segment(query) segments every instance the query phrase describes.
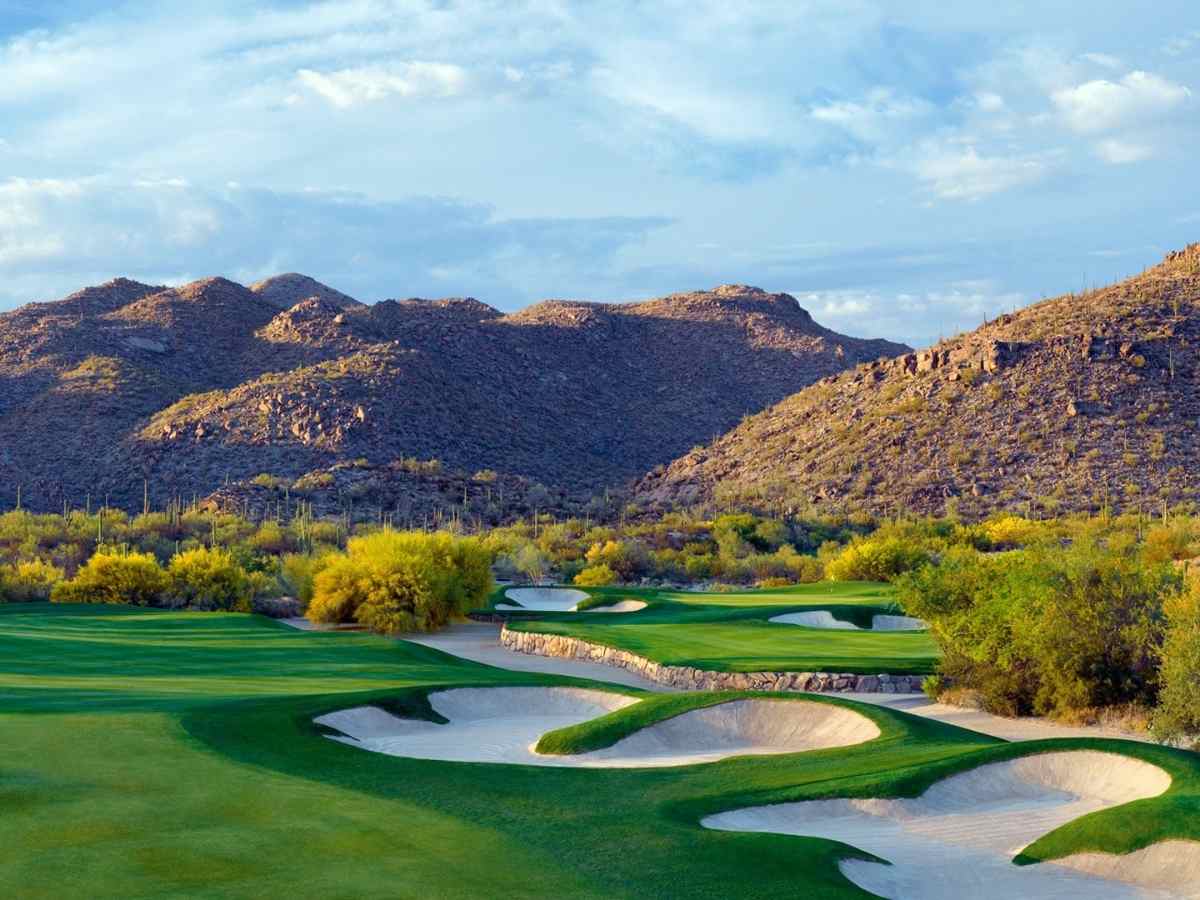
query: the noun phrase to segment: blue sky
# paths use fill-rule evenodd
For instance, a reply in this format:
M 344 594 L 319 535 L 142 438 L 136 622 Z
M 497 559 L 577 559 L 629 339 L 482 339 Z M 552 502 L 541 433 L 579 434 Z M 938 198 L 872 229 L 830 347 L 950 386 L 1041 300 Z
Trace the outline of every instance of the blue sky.
M 1200 129 L 1200 11 L 1193 3 L 1023 2 L 637 2 L 348 0 L 344 2 L 0 2 L 0 309 L 55 296 L 119 275 L 168 284 L 218 273 L 246 282 L 282 271 L 302 271 L 368 301 L 387 297 L 472 295 L 507 310 L 544 298 L 635 299 L 736 281 L 792 293 L 823 323 L 852 334 L 928 343 L 1018 304 L 1131 274 L 1200 236 L 1194 157 Z

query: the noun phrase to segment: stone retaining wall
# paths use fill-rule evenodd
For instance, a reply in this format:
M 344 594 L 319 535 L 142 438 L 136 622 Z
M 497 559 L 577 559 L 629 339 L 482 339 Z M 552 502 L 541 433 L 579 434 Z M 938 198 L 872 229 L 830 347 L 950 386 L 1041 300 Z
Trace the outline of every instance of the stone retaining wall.
M 912 693 L 921 691 L 922 676 L 869 675 L 796 672 L 715 672 L 683 666 L 664 665 L 626 651 L 594 644 L 571 637 L 510 630 L 503 626 L 500 635 L 500 644 L 512 651 L 535 655 L 576 659 L 626 669 L 657 683 L 685 690 L 753 690 L 776 691 L 890 693 Z

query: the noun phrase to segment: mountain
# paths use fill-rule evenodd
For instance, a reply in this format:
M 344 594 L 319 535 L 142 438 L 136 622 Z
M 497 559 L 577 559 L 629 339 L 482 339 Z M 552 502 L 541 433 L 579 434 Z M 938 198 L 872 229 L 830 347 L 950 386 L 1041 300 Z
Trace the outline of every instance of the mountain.
M 266 474 L 287 480 L 354 460 L 382 468 L 398 460 L 438 460 L 459 478 L 485 469 L 554 492 L 584 494 L 618 486 L 733 427 L 740 419 L 819 379 L 855 364 L 906 350 L 902 345 L 844 337 L 817 325 L 792 297 L 734 284 L 640 303 L 610 304 L 548 301 L 508 316 L 472 298 L 389 300 L 367 306 L 305 276 L 285 275 L 247 287 L 215 277 L 180 287 L 151 286 L 121 279 L 48 303 L 31 304 L 0 317 L 0 502 L 20 486 L 25 505 L 51 510 L 105 496 L 128 507 L 140 506 L 144 480 L 154 502 L 209 493 Z
M 277 308 L 288 309 L 303 300 L 314 297 L 334 306 L 341 307 L 352 307 L 362 305 L 357 300 L 304 275 L 296 273 L 285 273 L 252 284 L 249 289 Z
M 724 436 L 645 476 L 634 489 L 637 501 L 648 506 L 675 506 L 735 498 L 779 508 L 823 507 L 889 513 L 899 510 L 976 516 L 1002 509 L 1024 512 L 1141 509 L 1157 513 L 1165 503 L 1195 502 L 1200 488 L 1200 393 L 1200 247 L 1199 243 L 1176 252 L 1136 277 L 1098 290 L 1047 300 L 919 352 L 862 364 L 821 380 L 750 418 Z

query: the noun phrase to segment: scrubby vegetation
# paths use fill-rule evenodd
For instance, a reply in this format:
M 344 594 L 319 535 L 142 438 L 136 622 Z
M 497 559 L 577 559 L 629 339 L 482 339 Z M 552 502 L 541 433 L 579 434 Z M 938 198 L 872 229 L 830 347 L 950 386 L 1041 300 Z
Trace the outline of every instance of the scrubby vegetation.
M 1162 667 L 1161 675 L 1162 685 L 1159 706 L 1152 724 L 1157 735 L 1168 740 L 1179 740 L 1200 735 L 1200 578 L 1189 578 L 1187 589 L 1169 598 L 1165 605 L 1166 635 L 1160 652 Z
M 378 632 L 390 634 L 414 631 L 431 631 L 444 625 L 453 617 L 480 605 L 492 589 L 491 556 L 477 539 L 457 537 L 444 532 L 431 533 L 382 531 L 350 540 L 345 554 L 331 554 L 324 559 L 322 569 L 315 575 L 312 601 L 308 608 L 308 617 L 318 623 L 358 622 Z
M 132 517 L 112 509 L 43 516 L 19 510 L 0 515 L 0 602 L 43 600 L 300 614 L 322 623 L 355 623 L 386 634 L 434 629 L 485 602 L 492 578 L 569 583 L 596 590 L 618 585 L 658 588 L 777 588 L 813 582 L 892 581 L 904 611 L 928 621 L 942 657 L 930 689 L 946 697 L 967 697 L 997 712 L 1092 720 L 1117 710 L 1153 727 L 1155 734 L 1174 741 L 1200 730 L 1200 587 L 1186 577 L 1188 561 L 1200 555 L 1200 519 L 1167 509 L 1156 521 L 1140 515 L 1033 519 L 1008 513 L 972 525 L 949 519 L 879 520 L 815 516 L 775 517 L 729 512 L 708 520 L 682 512 L 598 523 L 542 515 L 468 535 L 460 522 L 457 531 L 394 531 L 379 523 L 314 520 L 300 504 L 295 515 L 257 522 L 213 511 L 172 509 Z

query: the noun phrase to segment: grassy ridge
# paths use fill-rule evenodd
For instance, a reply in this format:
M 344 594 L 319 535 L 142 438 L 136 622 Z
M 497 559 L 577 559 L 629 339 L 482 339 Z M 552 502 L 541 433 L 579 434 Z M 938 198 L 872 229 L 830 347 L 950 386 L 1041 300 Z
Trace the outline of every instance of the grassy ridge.
M 334 709 L 374 702 L 419 715 L 431 691 L 467 685 L 569 683 L 559 679 L 471 664 L 419 646 L 356 633 L 301 633 L 253 616 L 34 605 L 0 608 L 0 895 L 27 898 L 327 896 L 441 898 L 564 896 L 579 897 L 775 898 L 794 895 L 800 883 L 806 898 L 863 897 L 839 873 L 835 862 L 849 851 L 824 840 L 704 830 L 698 817 L 735 806 L 845 794 L 865 796 L 915 790 L 934 776 L 1024 750 L 974 733 L 884 709 L 865 709 L 884 733 L 868 746 L 660 770 L 585 770 L 423 761 L 371 754 L 323 738 L 311 719 Z M 1055 855 L 1091 846 L 1098 834 L 1106 847 L 1132 847 L 1172 828 L 1200 838 L 1200 817 L 1185 815 L 1197 803 L 1200 757 L 1122 742 L 1063 742 L 1052 745 L 1112 749 L 1171 765 L 1177 783 L 1167 796 L 1075 822 L 1030 849 Z
M 782 589 L 752 590 L 724 593 L 690 593 L 641 588 L 589 588 L 593 603 L 607 605 L 625 599 L 641 599 L 649 605 L 642 611 L 609 616 L 582 616 L 577 613 L 520 612 L 508 615 L 511 629 L 563 635 L 632 652 L 661 663 L 718 671 L 814 671 L 856 673 L 927 674 L 934 670 L 938 650 L 925 632 L 883 632 L 819 629 L 767 621 L 776 615 L 807 610 L 828 610 L 836 617 L 868 629 L 874 615 L 899 613 L 888 584 L 823 582 Z M 501 602 L 503 588 L 492 595 L 491 603 Z

